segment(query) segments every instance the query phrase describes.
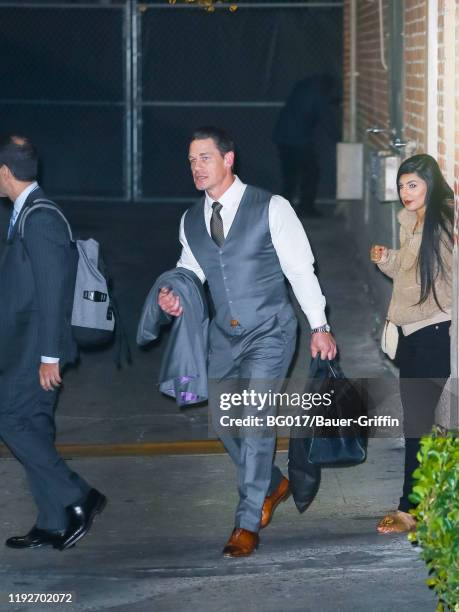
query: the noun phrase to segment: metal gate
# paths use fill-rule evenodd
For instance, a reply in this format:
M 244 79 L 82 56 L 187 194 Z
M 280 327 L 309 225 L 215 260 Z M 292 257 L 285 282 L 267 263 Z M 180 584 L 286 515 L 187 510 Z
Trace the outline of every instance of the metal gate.
M 2 2 L 0 6 L 1 91 L 0 102 L 2 131 L 27 135 L 38 145 L 42 160 L 42 182 L 49 193 L 55 196 L 113 200 L 130 198 L 132 169 L 130 144 L 132 140 L 131 105 L 130 16 L 128 3 L 112 4 L 90 2 Z
M 231 14 L 224 5 L 212 15 L 190 4 L 169 5 L 167 1 L 105 0 L 90 2 L 0 2 L 0 29 L 4 91 L 0 98 L 4 129 L 27 134 L 39 145 L 43 160 L 43 185 L 53 196 L 108 200 L 167 202 L 188 201 L 196 196 L 187 165 L 188 137 L 194 127 L 204 124 L 216 124 L 229 128 L 239 146 L 239 165 L 242 178 L 278 192 L 280 186 L 277 153 L 271 137 L 276 117 L 295 81 L 318 71 L 330 73 L 340 84 L 342 67 L 342 2 L 308 2 L 240 1 L 238 10 Z M 334 144 L 322 141 L 319 153 L 325 163 L 320 197 L 333 197 L 334 169 Z

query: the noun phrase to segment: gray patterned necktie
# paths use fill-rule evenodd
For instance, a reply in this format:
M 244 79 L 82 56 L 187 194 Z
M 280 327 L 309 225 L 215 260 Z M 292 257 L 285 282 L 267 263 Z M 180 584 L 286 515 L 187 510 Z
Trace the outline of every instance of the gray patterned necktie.
M 10 218 L 8 230 L 7 239 L 11 239 L 10 238 L 12 234 L 16 219 L 17 219 L 18 213 L 14 207 L 13 208 Z
M 210 223 L 211 236 L 215 243 L 220 247 L 223 245 L 225 240 L 223 226 L 223 222 L 220 213 L 222 206 L 219 202 L 214 202 L 212 205 L 212 215 Z

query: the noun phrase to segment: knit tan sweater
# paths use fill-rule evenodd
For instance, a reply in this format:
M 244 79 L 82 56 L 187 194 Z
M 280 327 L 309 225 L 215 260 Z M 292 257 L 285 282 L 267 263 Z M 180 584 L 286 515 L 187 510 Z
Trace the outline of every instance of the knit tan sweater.
M 420 298 L 420 282 L 417 270 L 417 262 L 422 236 L 422 225 L 415 228 L 417 217 L 416 213 L 403 209 L 397 214 L 400 225 L 400 249 L 390 249 L 387 261 L 378 265 L 382 272 L 393 279 L 393 291 L 388 313 L 388 319 L 397 325 L 401 326 L 435 318 L 443 313 L 436 303 L 431 293 L 423 304 L 417 304 Z M 438 301 L 450 319 L 452 300 L 452 253 L 447 246 L 447 237 L 442 236 L 440 251 L 445 272 L 444 276 L 440 273 L 435 282 L 435 287 Z

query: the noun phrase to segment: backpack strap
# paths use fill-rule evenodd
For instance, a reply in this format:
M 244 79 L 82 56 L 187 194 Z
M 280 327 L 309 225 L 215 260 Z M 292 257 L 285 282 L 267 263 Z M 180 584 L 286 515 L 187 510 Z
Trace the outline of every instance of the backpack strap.
M 25 210 L 21 217 L 19 221 L 18 232 L 21 239 L 25 238 L 24 237 L 24 228 L 25 222 L 28 216 L 33 212 L 38 209 L 47 209 L 52 210 L 59 214 L 65 223 L 67 227 L 71 243 L 74 242 L 72 230 L 68 221 L 63 213 L 51 200 L 43 199 L 38 199 L 33 201 L 32 205 Z
M 115 316 L 115 333 L 116 351 L 114 360 L 118 370 L 122 368 L 122 358 L 124 352 L 124 359 L 128 365 L 132 365 L 132 358 L 130 346 L 127 333 L 121 318 L 118 304 L 111 289 L 110 296 L 110 304 L 113 309 Z

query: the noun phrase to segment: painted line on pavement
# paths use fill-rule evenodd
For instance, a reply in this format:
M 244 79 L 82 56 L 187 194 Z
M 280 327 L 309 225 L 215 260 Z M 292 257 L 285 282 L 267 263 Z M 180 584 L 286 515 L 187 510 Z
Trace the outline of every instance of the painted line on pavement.
M 226 452 L 222 444 L 219 440 L 204 440 L 181 441 L 129 443 L 111 444 L 56 444 L 58 452 L 65 458 L 84 457 L 111 457 L 134 456 L 175 455 L 223 454 Z M 287 451 L 289 438 L 278 438 L 277 445 L 277 450 Z M 12 456 L 4 445 L 0 444 L 0 458 L 4 458 Z

